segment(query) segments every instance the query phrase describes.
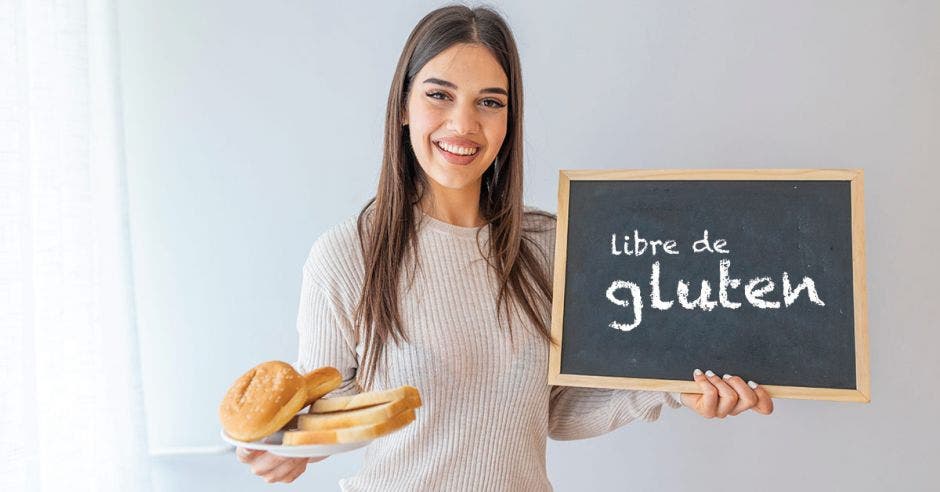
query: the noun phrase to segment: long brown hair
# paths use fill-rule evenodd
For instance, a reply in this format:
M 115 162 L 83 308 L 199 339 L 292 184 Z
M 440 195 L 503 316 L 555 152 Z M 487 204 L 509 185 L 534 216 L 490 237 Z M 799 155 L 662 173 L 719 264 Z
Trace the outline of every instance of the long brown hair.
M 535 210 L 526 213 L 523 202 L 523 96 L 520 60 L 510 28 L 499 14 L 485 7 L 448 6 L 430 12 L 413 29 L 402 51 L 390 88 L 386 114 L 383 162 L 376 194 L 359 212 L 357 227 L 365 265 L 364 285 L 354 315 L 360 336 L 364 337 L 365 351 L 357 378 L 363 388 L 370 388 L 379 356 L 390 337 L 397 343 L 408 340 L 399 317 L 399 277 L 403 260 L 410 254 L 417 269 L 416 241 L 417 227 L 414 210 L 427 188 L 427 179 L 410 146 L 408 127 L 403 125 L 403 115 L 413 78 L 428 61 L 454 44 L 473 43 L 488 48 L 501 65 L 509 81 L 509 92 L 507 133 L 496 160 L 483 174 L 480 199 L 480 213 L 490 229 L 489 253 L 483 252 L 477 240 L 478 249 L 495 273 L 500 285 L 496 309 L 502 307 L 512 336 L 512 309 L 522 308 L 542 337 L 557 345 L 540 313 L 550 308 L 552 294 L 549 279 L 533 249 L 536 243 L 524 234 L 539 229 L 523 229 L 523 214 L 532 213 L 554 220 L 555 215 Z

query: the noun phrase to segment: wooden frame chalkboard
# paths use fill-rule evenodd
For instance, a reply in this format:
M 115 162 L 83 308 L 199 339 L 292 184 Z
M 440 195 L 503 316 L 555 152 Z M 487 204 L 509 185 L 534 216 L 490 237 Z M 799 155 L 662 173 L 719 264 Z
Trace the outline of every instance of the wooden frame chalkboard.
M 751 378 L 758 382 L 775 398 L 785 398 L 864 402 L 870 402 L 870 383 L 865 272 L 863 190 L 863 171 L 859 169 L 712 169 L 708 170 L 563 170 L 559 172 L 558 214 L 556 238 L 552 317 L 552 336 L 561 343 L 559 347 L 552 346 L 549 355 L 549 383 L 555 385 L 700 393 L 697 383 L 692 382 L 692 368 L 711 369 L 720 375 L 725 371 L 749 379 L 748 367 L 761 376 Z M 697 321 L 702 338 L 683 341 L 681 336 L 674 338 L 676 347 L 670 347 L 671 340 L 652 342 L 654 330 L 669 324 L 656 322 L 656 315 L 665 316 L 666 310 L 660 307 L 660 312 L 650 309 L 652 321 L 632 332 L 638 334 L 645 333 L 634 346 L 637 351 L 632 356 L 614 352 L 610 355 L 598 355 L 590 347 L 604 353 L 607 346 L 622 343 L 622 338 L 609 338 L 634 328 L 611 322 L 620 332 L 598 322 L 591 322 L 598 311 L 607 311 L 608 318 L 597 318 L 601 321 L 609 320 L 610 305 L 597 310 L 597 306 L 584 306 L 598 295 L 598 289 L 585 289 L 585 285 L 604 286 L 601 282 L 621 274 L 623 269 L 604 259 L 597 260 L 582 251 L 576 251 L 573 245 L 571 253 L 576 262 L 569 261 L 569 231 L 573 231 L 570 243 L 584 250 L 585 223 L 597 222 L 601 225 L 591 232 L 608 231 L 610 224 L 633 223 L 638 216 L 648 215 L 654 218 L 645 222 L 653 229 L 660 224 L 668 223 L 673 216 L 685 219 L 691 214 L 700 214 L 704 217 L 711 217 L 711 224 L 721 226 L 723 216 L 718 212 L 709 216 L 708 203 L 728 203 L 729 196 L 733 203 L 741 196 L 739 213 L 753 215 L 757 219 L 744 219 L 736 224 L 739 230 L 749 229 L 752 224 L 757 231 L 762 227 L 785 227 L 789 224 L 797 226 L 793 231 L 783 230 L 779 232 L 782 245 L 799 233 L 812 230 L 824 235 L 832 231 L 839 234 L 830 238 L 826 248 L 820 248 L 814 242 L 801 250 L 799 260 L 835 276 L 827 283 L 842 289 L 836 299 L 829 299 L 829 311 L 838 313 L 835 318 L 823 318 L 806 339 L 806 347 L 798 346 L 802 339 L 793 335 L 766 342 L 758 336 L 746 331 L 745 327 L 738 327 L 735 332 L 748 347 L 754 347 L 752 355 L 739 356 L 740 362 L 722 352 L 722 343 L 733 343 L 722 337 L 721 327 L 714 327 L 714 336 L 700 329 L 710 321 Z M 795 300 L 785 271 L 782 276 L 791 295 L 786 307 L 797 306 L 791 313 L 803 308 L 808 314 L 803 319 L 816 319 L 808 316 L 821 311 L 822 300 L 817 299 L 814 305 L 804 296 Z M 772 310 L 758 310 L 751 306 L 762 307 L 755 304 L 737 312 L 750 312 L 749 327 L 761 325 L 769 316 L 759 316 Z M 633 309 L 633 325 L 639 325 L 642 302 L 633 302 L 633 308 L 623 308 L 631 303 L 627 301 L 616 301 L 623 312 Z M 765 197 L 771 203 L 766 210 L 748 203 L 747 196 Z M 773 261 L 785 259 L 787 252 L 783 251 L 753 255 Z M 704 305 L 702 311 L 676 309 L 678 317 L 687 313 L 697 312 L 698 320 L 706 319 Z M 709 198 L 691 206 L 683 205 L 682 200 L 696 196 Z M 799 328 L 792 318 L 781 318 L 783 327 Z M 683 321 L 673 323 L 674 333 L 682 334 L 681 328 L 688 326 Z M 814 265 L 817 258 L 816 252 L 822 252 L 818 257 L 832 256 L 831 265 L 821 258 L 821 265 Z M 617 236 L 608 234 L 614 253 L 621 254 L 615 243 Z M 787 208 L 793 206 L 793 214 L 809 218 L 785 220 L 790 212 Z M 615 207 L 597 212 L 597 205 L 613 203 Z M 770 233 L 752 232 L 750 236 L 761 240 Z M 807 205 L 793 196 L 810 197 L 806 200 L 819 202 Z M 688 247 L 692 238 L 682 237 L 684 243 L 673 247 Z M 707 300 L 707 286 L 703 285 L 701 290 L 694 289 Z M 670 377 L 643 377 L 644 372 L 650 374 L 669 374 Z M 727 314 L 716 314 L 714 319 L 730 320 Z M 679 359 L 691 367 L 674 368 Z M 642 232 L 652 235 L 665 233 L 660 229 Z M 571 299 L 567 309 L 572 312 L 566 317 L 566 292 Z M 585 290 L 591 291 L 593 296 L 582 302 Z M 639 359 L 648 359 L 631 367 L 630 362 Z M 635 290 L 633 300 L 641 299 L 639 290 Z M 633 205 L 623 205 L 618 210 L 616 204 L 622 201 Z M 646 281 L 659 279 L 658 273 L 653 277 L 646 276 Z M 803 274 L 794 270 L 793 274 L 797 280 Z M 571 276 L 571 285 L 566 285 L 566 276 Z M 696 277 L 688 283 L 695 288 Z M 611 287 L 607 295 L 612 301 L 611 293 L 615 287 Z M 670 197 L 656 203 L 660 196 Z M 775 206 L 772 197 L 780 197 Z M 848 243 L 840 251 L 839 243 Z M 650 290 L 659 290 L 650 282 Z M 776 309 L 774 313 L 784 313 L 784 309 Z M 672 290 L 672 297 L 677 297 L 677 290 Z M 698 345 L 706 345 L 705 349 L 699 351 Z M 611 249 L 602 254 L 610 257 Z M 630 273 L 639 273 L 631 266 Z M 723 303 L 729 299 L 723 293 Z M 750 290 L 747 299 L 753 300 Z M 772 333 L 779 334 L 784 330 L 776 330 Z M 728 262 L 722 261 L 722 266 L 727 267 Z M 638 288 L 639 281 L 630 288 Z M 804 295 L 812 289 L 803 289 Z M 829 319 L 840 320 L 830 324 Z M 634 253 L 641 251 L 638 245 Z M 570 332 L 566 338 L 566 326 Z M 803 380 L 813 384 L 801 384 Z M 720 202 L 723 195 L 727 201 Z M 795 292 L 800 293 L 799 284 Z M 641 245 L 642 237 L 636 243 Z M 662 240 L 658 246 L 665 246 Z M 719 235 L 722 231 L 712 231 Z M 837 343 L 830 340 L 842 340 Z

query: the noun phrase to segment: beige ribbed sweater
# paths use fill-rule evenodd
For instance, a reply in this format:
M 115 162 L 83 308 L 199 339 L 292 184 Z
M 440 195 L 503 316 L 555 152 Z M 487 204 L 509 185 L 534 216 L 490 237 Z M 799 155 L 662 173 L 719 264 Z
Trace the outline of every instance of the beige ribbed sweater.
M 339 481 L 343 491 L 491 491 L 552 491 L 546 472 L 546 437 L 561 440 L 584 439 L 604 434 L 635 420 L 655 421 L 664 404 L 679 408 L 675 393 L 552 386 L 547 383 L 549 343 L 536 335 L 524 314 L 513 319 L 514 347 L 495 313 L 497 287 L 475 245 L 476 228 L 459 227 L 423 214 L 416 208 L 419 219 L 418 250 L 421 265 L 409 289 L 409 274 L 402 274 L 400 302 L 402 322 L 411 342 L 402 346 L 386 345 L 388 368 L 377 373 L 374 391 L 409 384 L 419 389 L 424 405 L 416 410 L 416 420 L 401 430 L 373 441 L 367 448 L 359 474 Z M 364 350 L 350 323 L 364 273 L 356 230 L 356 216 L 352 216 L 322 234 L 313 245 L 304 266 L 298 319 L 299 355 L 294 367 L 302 373 L 327 365 L 338 368 L 345 383 L 328 397 L 362 392 L 354 377 Z M 546 253 L 544 267 L 552 280 L 555 235 L 554 221 L 526 213 L 526 224 L 548 225 L 549 232 L 531 235 Z M 480 239 L 485 248 L 489 229 L 483 226 Z M 402 272 L 410 272 L 410 262 Z

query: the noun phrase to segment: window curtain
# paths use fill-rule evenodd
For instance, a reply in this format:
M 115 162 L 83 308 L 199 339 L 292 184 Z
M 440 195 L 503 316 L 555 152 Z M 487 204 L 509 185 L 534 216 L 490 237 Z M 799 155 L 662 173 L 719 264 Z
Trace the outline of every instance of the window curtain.
M 107 0 L 0 0 L 0 334 L 0 491 L 138 491 L 150 489 L 149 461 L 135 321 L 120 101 L 115 4 Z

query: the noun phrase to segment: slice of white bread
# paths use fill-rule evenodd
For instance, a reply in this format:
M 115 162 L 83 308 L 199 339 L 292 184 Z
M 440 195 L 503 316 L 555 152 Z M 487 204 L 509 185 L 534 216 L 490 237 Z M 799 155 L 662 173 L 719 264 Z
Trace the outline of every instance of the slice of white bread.
M 352 410 L 363 408 L 402 399 L 410 398 L 418 400 L 418 406 L 420 406 L 420 396 L 416 387 L 405 385 L 397 388 L 381 391 L 372 391 L 349 396 L 329 398 L 321 398 L 315 401 L 310 407 L 308 413 L 313 414 Z
M 409 397 L 353 410 L 324 413 L 298 415 L 297 429 L 310 431 L 346 428 L 365 425 L 369 425 L 381 423 L 410 408 L 415 408 L 421 406 L 420 400 Z
M 301 430 L 284 432 L 282 445 L 330 444 L 359 442 L 373 439 L 385 435 L 402 428 L 415 419 L 415 412 L 413 408 L 409 408 L 380 423 L 336 429 L 316 430 Z

